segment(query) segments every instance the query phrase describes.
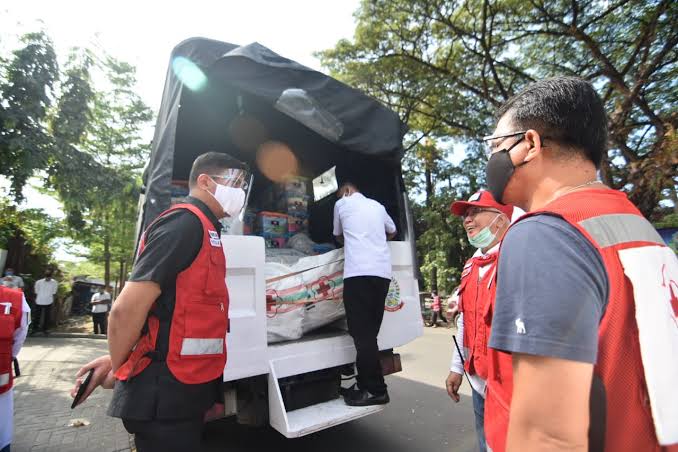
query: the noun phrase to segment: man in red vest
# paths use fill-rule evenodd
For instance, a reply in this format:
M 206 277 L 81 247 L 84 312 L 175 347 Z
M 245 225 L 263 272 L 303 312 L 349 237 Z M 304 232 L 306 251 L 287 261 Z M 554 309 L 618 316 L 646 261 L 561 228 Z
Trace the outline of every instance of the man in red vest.
M 26 337 L 30 320 L 30 309 L 21 290 L 0 286 L 0 452 L 8 452 L 13 435 L 13 383 L 14 377 L 13 368 L 13 360 L 18 354 Z
M 479 448 L 481 452 L 486 452 L 486 443 L 484 429 L 484 410 L 485 382 L 487 378 L 487 345 L 489 337 L 484 315 L 491 302 L 490 284 L 496 271 L 496 260 L 500 241 L 510 224 L 514 208 L 510 206 L 499 204 L 489 191 L 482 190 L 475 193 L 466 201 L 456 201 L 451 206 L 452 214 L 463 217 L 463 224 L 470 244 L 478 250 L 464 266 L 458 291 L 459 299 L 458 303 L 460 315 L 457 320 L 457 343 L 464 356 L 460 356 L 458 350 L 454 349 L 451 370 L 446 381 L 446 388 L 449 395 L 455 402 L 459 402 L 460 398 L 458 393 L 464 372 L 467 373 L 472 389 L 472 397 Z
M 603 104 L 591 84 L 575 77 L 556 77 L 531 84 L 501 107 L 495 134 L 486 138 L 491 156 L 487 165 L 487 185 L 497 201 L 520 207 L 529 212 L 507 230 L 500 249 L 491 325 L 485 417 L 485 433 L 491 451 L 646 451 L 675 450 L 678 439 L 678 392 L 674 389 L 678 376 L 678 321 L 670 300 L 678 277 L 678 260 L 646 219 L 621 192 L 610 189 L 597 179 L 597 171 L 606 155 L 607 129 Z
M 184 203 L 174 206 L 159 216 L 144 232 L 130 280 L 114 303 L 109 317 L 108 334 L 110 357 L 99 358 L 81 369 L 80 376 L 90 368 L 95 368 L 94 381 L 88 389 L 87 396 L 98 384 L 108 388 L 115 382 L 114 392 L 108 414 L 122 419 L 125 428 L 135 435 L 137 450 L 144 452 L 199 451 L 205 412 L 220 398 L 223 371 L 226 361 L 225 337 L 227 332 L 229 298 L 225 283 L 226 265 L 222 247 L 219 218 L 236 216 L 243 209 L 249 182 L 246 165 L 225 154 L 211 152 L 198 157 L 193 164 L 189 178 L 190 195 Z

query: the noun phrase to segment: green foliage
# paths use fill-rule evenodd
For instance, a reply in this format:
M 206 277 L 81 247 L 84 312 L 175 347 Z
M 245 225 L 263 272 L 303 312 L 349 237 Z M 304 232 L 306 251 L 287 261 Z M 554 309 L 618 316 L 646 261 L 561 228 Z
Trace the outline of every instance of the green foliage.
M 0 173 L 11 180 L 11 188 L 15 201 L 22 200 L 22 189 L 30 176 L 45 176 L 45 190 L 59 199 L 64 205 L 67 228 L 59 230 L 90 248 L 91 258 L 104 263 L 104 279 L 109 282 L 111 260 L 123 264 L 131 259 L 137 202 L 140 189 L 140 174 L 149 150 L 149 144 L 142 141 L 140 132 L 152 118 L 151 112 L 134 91 L 136 81 L 134 67 L 105 54 L 101 57 L 86 49 L 72 49 L 63 72 L 59 72 L 51 40 L 43 32 L 24 35 L 22 41 L 23 47 L 13 52 L 9 59 L 0 61 L 0 150 Z M 105 89 L 97 88 L 92 81 L 94 73 L 103 75 Z M 0 226 L 0 242 L 9 233 Z
M 23 199 L 22 190 L 27 181 L 36 171 L 47 166 L 52 148 L 52 139 L 43 126 L 48 110 L 52 104 L 52 92 L 59 75 L 55 52 L 51 41 L 44 32 L 26 34 L 21 38 L 22 48 L 14 51 L 2 72 L 3 76 L 0 80 L 0 153 L 0 174 L 9 178 L 11 182 L 11 194 L 18 200 Z
M 419 247 L 425 275 L 434 265 L 445 281 L 450 278 L 446 266 L 455 265 L 459 258 L 446 255 L 445 247 L 452 246 L 456 253 L 470 253 L 457 245 L 446 221 L 448 201 L 465 197 L 483 183 L 484 158 L 479 150 L 479 138 L 490 133 L 495 125 L 494 110 L 510 97 L 533 80 L 556 75 L 576 75 L 592 81 L 601 94 L 609 114 L 610 152 L 600 174 L 608 185 L 628 191 L 632 200 L 649 219 L 658 211 L 659 201 L 665 197 L 678 199 L 678 141 L 676 134 L 678 115 L 676 108 L 678 65 L 678 3 L 669 0 L 567 1 L 464 0 L 364 0 L 356 14 L 357 24 L 353 40 L 340 40 L 335 47 L 318 53 L 322 63 L 333 75 L 381 100 L 399 114 L 410 126 L 405 178 L 417 203 L 425 193 L 421 214 Z M 435 140 L 438 151 L 433 161 L 420 149 L 427 136 Z M 452 150 L 466 148 L 467 158 L 456 166 L 449 164 Z M 464 241 L 464 233 L 453 236 Z
M 77 262 L 63 261 L 59 263 L 65 278 L 70 281 L 73 278 L 77 276 L 86 276 L 89 278 L 104 278 L 105 270 L 103 264 L 92 260 L 85 260 Z
M 62 222 L 48 215 L 40 209 L 29 209 L 19 210 L 5 199 L 0 201 L 0 248 L 7 248 L 12 240 L 24 240 L 29 247 L 32 255 L 45 265 L 51 261 L 53 257 L 54 241 L 65 234 L 65 228 Z
M 654 223 L 655 228 L 678 228 L 678 213 L 674 213 L 666 215 L 658 221 Z

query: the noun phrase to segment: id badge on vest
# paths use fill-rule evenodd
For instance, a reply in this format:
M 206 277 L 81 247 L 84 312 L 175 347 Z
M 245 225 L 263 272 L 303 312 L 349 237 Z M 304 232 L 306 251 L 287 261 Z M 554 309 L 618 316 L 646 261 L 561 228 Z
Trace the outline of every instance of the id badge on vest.
M 208 230 L 209 237 L 211 246 L 215 247 L 219 247 L 223 246 L 221 244 L 220 237 L 218 232 L 213 230 Z

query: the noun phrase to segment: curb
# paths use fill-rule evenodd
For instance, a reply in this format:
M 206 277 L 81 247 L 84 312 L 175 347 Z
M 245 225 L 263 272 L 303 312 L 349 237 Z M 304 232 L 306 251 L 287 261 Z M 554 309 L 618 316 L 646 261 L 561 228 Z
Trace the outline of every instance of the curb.
M 72 333 L 54 332 L 50 332 L 47 336 L 37 333 L 27 336 L 30 338 L 78 338 L 82 339 L 86 338 L 90 339 L 107 340 L 107 336 L 103 335 L 96 334 L 82 333 Z

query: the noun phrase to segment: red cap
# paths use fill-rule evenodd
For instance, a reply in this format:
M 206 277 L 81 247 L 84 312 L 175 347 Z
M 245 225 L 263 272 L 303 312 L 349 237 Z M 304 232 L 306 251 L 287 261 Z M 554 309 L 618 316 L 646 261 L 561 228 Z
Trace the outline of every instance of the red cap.
M 504 205 L 497 202 L 489 191 L 481 190 L 472 195 L 467 201 L 457 201 L 452 203 L 450 209 L 453 214 L 459 216 L 463 216 L 467 209 L 473 206 L 484 208 L 490 208 L 495 209 L 505 214 L 510 220 L 513 213 L 513 206 L 509 205 Z

